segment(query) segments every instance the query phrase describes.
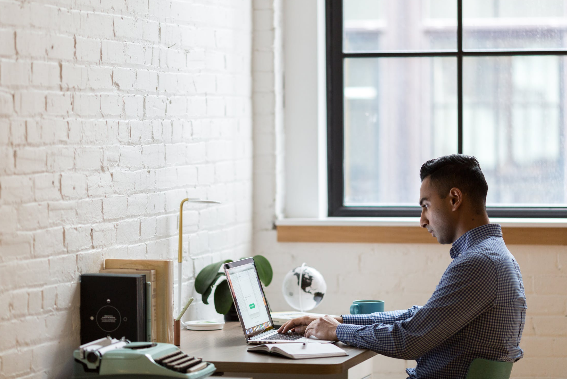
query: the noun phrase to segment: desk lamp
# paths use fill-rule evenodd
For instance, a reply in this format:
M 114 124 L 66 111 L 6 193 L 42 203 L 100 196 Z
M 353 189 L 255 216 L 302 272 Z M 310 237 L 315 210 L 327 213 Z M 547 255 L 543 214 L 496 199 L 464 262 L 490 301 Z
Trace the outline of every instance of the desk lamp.
M 194 198 L 187 198 L 182 200 L 180 204 L 179 225 L 179 234 L 178 257 L 178 299 L 177 314 L 181 311 L 182 307 L 181 303 L 182 293 L 182 251 L 183 253 L 182 246 L 183 242 L 182 238 L 183 218 L 183 206 L 185 202 L 201 203 L 210 204 L 220 204 L 220 202 L 209 200 L 205 200 Z

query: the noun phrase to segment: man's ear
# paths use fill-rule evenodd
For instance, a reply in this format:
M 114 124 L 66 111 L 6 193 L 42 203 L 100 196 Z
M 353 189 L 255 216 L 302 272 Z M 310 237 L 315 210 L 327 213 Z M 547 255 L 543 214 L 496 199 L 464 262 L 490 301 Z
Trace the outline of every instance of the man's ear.
M 452 187 L 449 193 L 449 199 L 451 203 L 452 208 L 452 212 L 453 211 L 457 210 L 461 205 L 463 201 L 463 194 L 461 190 L 455 187 Z

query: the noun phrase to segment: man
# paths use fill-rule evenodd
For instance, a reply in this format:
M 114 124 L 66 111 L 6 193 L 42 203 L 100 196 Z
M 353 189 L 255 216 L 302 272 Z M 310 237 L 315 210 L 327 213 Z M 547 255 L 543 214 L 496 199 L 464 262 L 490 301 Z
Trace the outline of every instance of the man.
M 406 370 L 410 378 L 465 378 L 470 363 L 476 358 L 514 362 L 524 355 L 519 345 L 524 325 L 526 306 L 525 294 L 519 266 L 504 244 L 500 225 L 490 224 L 486 211 L 486 198 L 488 186 L 476 158 L 462 155 L 451 155 L 427 161 L 421 168 L 420 204 L 422 208 L 420 222 L 441 244 L 453 243 L 450 253 L 452 260 L 428 302 L 423 306 L 414 306 L 406 310 L 360 315 L 345 315 L 335 318 L 328 316 L 317 318 L 306 316 L 289 321 L 278 330 L 283 333 L 291 330 L 324 339 L 338 340 L 351 345 L 372 350 L 390 357 L 417 361 L 417 367 Z

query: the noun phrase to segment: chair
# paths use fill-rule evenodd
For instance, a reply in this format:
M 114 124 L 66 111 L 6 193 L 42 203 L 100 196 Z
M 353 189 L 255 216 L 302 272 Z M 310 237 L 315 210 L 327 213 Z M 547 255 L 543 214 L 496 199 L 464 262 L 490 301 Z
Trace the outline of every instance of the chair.
M 466 379 L 509 379 L 512 370 L 513 362 L 509 362 L 493 361 L 485 359 L 479 358 L 475 358 L 469 367 L 467 374 Z

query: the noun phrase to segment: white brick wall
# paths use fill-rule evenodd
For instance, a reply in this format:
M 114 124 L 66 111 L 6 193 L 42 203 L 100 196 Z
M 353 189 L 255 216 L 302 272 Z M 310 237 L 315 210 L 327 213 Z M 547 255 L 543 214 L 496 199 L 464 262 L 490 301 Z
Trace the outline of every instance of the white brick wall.
M 186 204 L 184 218 L 184 299 L 193 294 L 194 273 L 214 260 L 247 256 L 252 252 L 252 126 L 251 77 L 252 7 L 250 0 L 180 1 L 168 0 L 71 2 L 63 0 L 43 2 L 0 0 L 0 336 L 0 378 L 57 378 L 69 376 L 68 360 L 79 342 L 78 281 L 81 273 L 99 271 L 104 258 L 177 259 L 177 215 L 180 201 L 186 197 L 201 197 L 223 201 L 219 207 Z M 197 301 L 188 317 L 214 317 L 214 309 Z

